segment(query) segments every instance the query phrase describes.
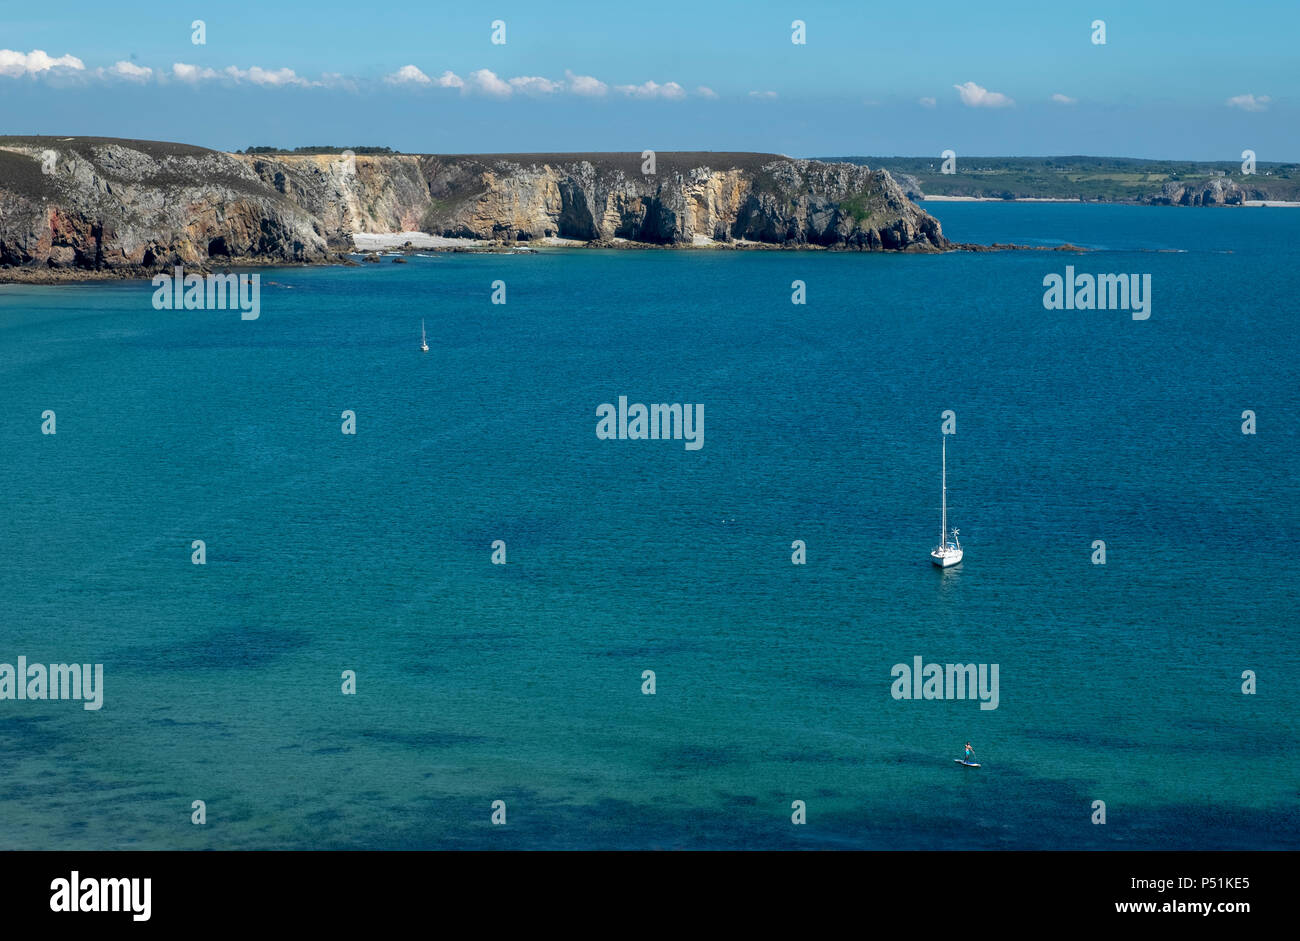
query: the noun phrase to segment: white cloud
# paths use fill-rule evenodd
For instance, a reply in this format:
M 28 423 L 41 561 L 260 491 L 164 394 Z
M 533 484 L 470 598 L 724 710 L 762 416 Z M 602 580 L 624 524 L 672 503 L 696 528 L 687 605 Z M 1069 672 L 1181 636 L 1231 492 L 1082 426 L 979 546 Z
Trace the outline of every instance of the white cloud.
M 605 83 L 591 76 L 577 75 L 570 71 L 566 70 L 566 80 L 568 84 L 568 89 L 571 93 L 587 97 L 601 97 L 607 93 L 608 87 Z
M 935 108 L 937 104 L 936 98 L 932 97 L 923 97 L 918 100 L 920 105 L 926 108 Z
M 554 93 L 564 89 L 563 83 L 537 76 L 523 76 L 509 79 L 509 85 L 514 89 L 530 95 L 544 95 Z
M 80 71 L 85 69 L 84 63 L 77 57 L 66 55 L 56 58 L 50 56 L 42 50 L 35 50 L 25 53 L 7 49 L 0 49 L 0 75 L 11 77 L 20 77 L 24 75 L 33 75 L 53 69 L 68 69 Z
M 138 81 L 146 81 L 153 76 L 153 69 L 149 67 L 143 67 L 124 60 L 116 63 L 109 69 L 100 71 L 106 75 Z
M 250 82 L 257 85 L 273 87 L 298 86 L 309 86 L 316 84 L 296 75 L 293 69 L 285 68 L 271 70 L 256 66 L 252 66 L 245 70 L 232 65 L 218 72 L 210 68 L 183 63 L 174 63 L 172 67 L 172 77 L 180 81 L 195 83 L 201 80 L 223 78 L 237 82 Z M 343 77 L 331 72 L 331 80 L 336 81 Z
M 486 94 L 498 97 L 508 97 L 512 92 L 512 87 L 508 82 L 501 80 L 493 71 L 486 69 L 480 69 L 470 73 L 468 87 Z
M 1061 104 L 1070 105 L 1077 103 L 1077 99 L 1065 95 L 1060 93 L 1056 93 L 1051 96 L 1051 101 Z
M 1266 110 L 1271 97 L 1266 95 L 1257 97 L 1252 94 L 1243 94 L 1227 99 L 1227 105 L 1251 112 L 1258 112 Z
M 144 82 L 154 78 L 196 85 L 202 82 L 219 81 L 273 88 L 300 87 L 324 87 L 357 90 L 357 78 L 334 72 L 322 73 L 319 80 L 313 81 L 299 75 L 292 69 L 251 66 L 246 69 L 233 65 L 220 69 L 175 61 L 169 69 L 157 70 L 125 60 L 87 71 L 82 60 L 69 55 L 54 59 L 39 49 L 28 53 L 0 49 L 0 76 L 16 77 L 63 69 L 78 71 L 97 79 L 121 79 Z M 464 78 L 447 69 L 435 79 L 414 64 L 406 64 L 381 79 L 385 84 L 415 88 L 443 88 L 507 99 L 516 93 L 536 97 L 565 93 L 588 98 L 600 98 L 610 93 L 611 86 L 591 75 L 580 75 L 566 69 L 563 81 L 532 75 L 504 78 L 489 69 L 477 69 Z M 688 96 L 686 89 L 676 82 L 647 81 L 637 85 L 617 85 L 614 90 L 628 97 L 643 99 L 681 100 Z M 698 86 L 692 94 L 700 98 L 717 99 L 717 93 L 705 86 Z M 775 92 L 755 92 L 757 97 L 776 97 Z
M 972 81 L 952 86 L 958 91 L 963 104 L 972 107 L 1005 107 L 1014 105 L 1014 100 L 1004 94 L 996 92 L 991 92 Z
M 324 87 L 331 88 L 343 89 L 354 92 L 358 90 L 357 82 L 353 79 L 340 73 L 334 72 L 323 72 L 317 84 Z
M 285 68 L 270 70 L 264 69 L 258 66 L 252 66 L 246 70 L 242 70 L 232 65 L 223 70 L 223 74 L 237 81 L 247 81 L 264 86 L 279 87 L 295 85 L 310 85 L 308 81 L 296 75 L 293 69 Z
M 638 85 L 625 85 L 615 86 L 616 90 L 628 96 L 646 99 L 661 98 L 673 100 L 684 98 L 686 94 L 684 88 L 676 82 L 670 82 L 659 84 L 651 80 Z
M 772 91 L 750 91 L 749 96 L 754 98 L 763 99 L 774 99 L 778 97 L 776 92 Z
M 216 78 L 217 74 L 214 70 L 184 63 L 174 63 L 172 67 L 172 75 L 176 80 L 188 82 L 196 82 L 202 79 Z
M 403 66 L 393 73 L 385 77 L 385 82 L 392 84 L 408 84 L 424 86 L 432 84 L 432 79 L 415 65 L 409 64 Z

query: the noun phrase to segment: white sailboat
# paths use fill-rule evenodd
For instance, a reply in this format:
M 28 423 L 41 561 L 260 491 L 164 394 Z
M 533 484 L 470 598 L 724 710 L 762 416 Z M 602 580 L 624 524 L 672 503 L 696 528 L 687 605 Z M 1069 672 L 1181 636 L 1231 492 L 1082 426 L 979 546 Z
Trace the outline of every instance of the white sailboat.
M 964 554 L 959 542 L 958 536 L 959 530 L 951 529 L 951 540 L 948 539 L 948 533 L 946 503 L 946 434 L 943 438 L 942 479 L 942 499 L 941 536 L 939 545 L 934 548 L 930 554 L 932 563 L 942 568 L 954 566 L 962 562 Z
M 425 332 L 425 324 L 422 318 L 422 333 L 421 348 L 422 352 L 429 352 L 429 347 L 427 341 L 427 336 Z

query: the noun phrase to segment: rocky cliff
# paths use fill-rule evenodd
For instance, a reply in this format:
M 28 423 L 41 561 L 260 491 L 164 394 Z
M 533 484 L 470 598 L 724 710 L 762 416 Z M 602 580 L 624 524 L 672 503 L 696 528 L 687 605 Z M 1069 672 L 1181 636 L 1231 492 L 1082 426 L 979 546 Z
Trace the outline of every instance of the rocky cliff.
M 135 274 L 182 264 L 318 262 L 350 248 L 353 233 L 420 231 L 493 243 L 560 237 L 596 244 L 642 243 L 669 246 L 715 244 L 928 251 L 952 248 L 935 219 L 912 203 L 887 172 L 866 167 L 757 154 L 659 153 L 649 174 L 640 154 L 445 156 L 236 155 L 176 144 L 96 138 L 0 137 L 0 280 L 31 274 L 108 276 Z
M 319 221 L 306 209 L 268 187 L 241 161 L 222 153 L 181 145 L 97 139 L 0 138 L 0 265 L 16 268 L 43 268 L 117 273 L 230 260 L 281 262 L 318 260 L 326 256 L 326 241 Z
M 1242 186 L 1227 177 L 1212 177 L 1201 181 L 1177 181 L 1163 183 L 1160 193 L 1150 197 L 1147 201 L 1155 205 L 1210 206 L 1241 205 L 1247 200 L 1260 200 L 1268 198 L 1264 192 Z
M 860 167 L 753 154 L 675 153 L 657 155 L 653 174 L 644 173 L 641 155 L 554 155 L 423 158 L 423 171 L 429 185 L 430 203 L 422 221 L 424 230 L 444 235 L 480 238 L 531 239 L 553 236 L 603 243 L 619 240 L 664 245 L 688 245 L 703 242 L 842 247 L 875 250 L 937 250 L 949 247 L 936 220 L 910 202 L 886 172 Z
M 356 232 L 424 231 L 436 235 L 491 241 L 531 240 L 554 237 L 604 244 L 622 241 L 663 245 L 689 245 L 710 242 L 924 251 L 949 248 L 936 220 L 910 202 L 888 173 L 852 165 L 820 163 L 759 154 L 667 153 L 656 155 L 654 173 L 645 173 L 641 154 L 545 154 L 480 156 L 396 155 L 341 157 L 319 155 L 237 156 L 269 186 L 320 218 L 327 239 L 344 239 Z

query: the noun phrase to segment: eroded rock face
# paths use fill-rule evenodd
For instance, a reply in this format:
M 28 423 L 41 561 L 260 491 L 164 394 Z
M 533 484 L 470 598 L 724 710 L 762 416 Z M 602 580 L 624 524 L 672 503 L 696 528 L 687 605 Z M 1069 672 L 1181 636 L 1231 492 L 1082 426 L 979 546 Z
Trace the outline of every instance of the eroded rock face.
M 401 155 L 366 156 L 310 155 L 278 156 L 230 155 L 234 159 L 249 168 L 261 181 L 308 212 L 318 221 L 328 238 L 346 240 L 353 232 L 394 232 L 418 230 L 429 196 L 418 157 Z
M 175 265 L 321 261 L 350 246 L 353 233 L 415 231 L 493 241 L 564 237 L 601 245 L 625 241 L 673 246 L 712 242 L 932 252 L 950 247 L 935 219 L 913 204 L 886 171 L 758 154 L 681 153 L 659 154 L 654 173 L 647 173 L 639 154 L 448 156 L 231 155 L 179 144 L 90 138 L 0 138 L 0 265 L 105 272 L 165 269 Z
M 266 187 L 246 166 L 230 155 L 178 145 L 80 138 L 71 140 L 7 138 L 0 140 L 0 264 L 107 270 L 164 268 L 174 264 L 199 265 L 214 257 L 221 260 L 312 261 L 325 257 L 326 243 L 320 222 L 294 202 Z
M 664 245 L 692 244 L 701 239 L 888 250 L 939 250 L 949 247 L 936 220 L 910 202 L 888 173 L 846 164 L 830 164 L 762 155 L 661 154 L 655 175 L 641 173 L 636 155 L 612 155 L 581 159 L 548 157 L 451 158 L 425 157 L 432 201 L 424 220 L 426 230 L 441 235 L 480 238 L 532 239 L 553 236 L 606 243 L 618 239 Z
M 1263 198 L 1257 195 L 1250 194 L 1236 183 L 1225 177 L 1214 177 L 1207 180 L 1191 182 L 1166 182 L 1162 187 L 1160 194 L 1149 201 L 1158 205 L 1207 206 L 1241 205 L 1245 199 Z

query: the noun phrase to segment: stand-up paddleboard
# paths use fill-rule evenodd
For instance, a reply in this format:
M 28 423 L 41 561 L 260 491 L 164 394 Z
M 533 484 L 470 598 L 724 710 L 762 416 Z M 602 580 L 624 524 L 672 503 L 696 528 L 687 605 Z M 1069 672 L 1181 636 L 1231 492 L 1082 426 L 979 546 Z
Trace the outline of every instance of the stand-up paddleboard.
M 961 765 L 968 767 L 979 768 L 981 767 L 980 763 L 967 761 L 963 759 L 954 759 L 955 762 Z

